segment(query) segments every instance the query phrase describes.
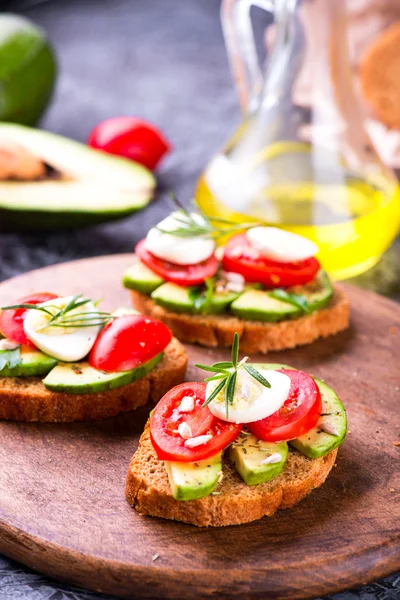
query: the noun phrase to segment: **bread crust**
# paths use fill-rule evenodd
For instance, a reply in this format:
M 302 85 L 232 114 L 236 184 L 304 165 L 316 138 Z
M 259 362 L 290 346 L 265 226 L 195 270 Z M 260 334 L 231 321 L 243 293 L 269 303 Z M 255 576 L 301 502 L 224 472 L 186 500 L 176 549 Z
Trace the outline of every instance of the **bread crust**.
M 310 343 L 321 337 L 326 337 L 337 333 L 348 327 L 350 315 L 350 304 L 342 289 L 335 288 L 334 296 L 327 307 L 296 319 L 272 323 L 245 320 L 229 315 L 193 315 L 171 312 L 156 304 L 150 297 L 135 291 L 130 291 L 134 306 L 141 312 L 164 322 L 178 339 L 185 342 L 198 344 L 209 347 L 230 347 L 235 331 L 239 333 L 241 351 L 247 354 L 258 353 L 266 353 L 273 350 L 283 350 Z
M 337 449 L 318 459 L 307 458 L 295 449 L 290 448 L 285 468 L 279 476 L 266 483 L 250 486 L 244 483 L 228 459 L 224 461 L 223 469 L 224 477 L 215 490 L 218 494 L 191 501 L 178 501 L 173 498 L 163 462 L 158 459 L 150 440 L 149 421 L 139 441 L 139 446 L 130 463 L 127 476 L 125 493 L 128 501 L 140 514 L 147 515 L 189 523 L 198 526 L 221 526 L 236 525 L 253 521 L 273 514 L 279 509 L 290 508 L 299 502 L 314 489 L 323 484 L 335 462 Z
M 112 416 L 141 407 L 149 401 L 155 403 L 172 387 L 183 382 L 188 361 L 185 349 L 177 339 L 174 337 L 164 352 L 163 358 L 152 371 L 142 378 L 130 384 L 106 392 L 91 394 L 70 394 L 50 391 L 45 388 L 40 377 L 12 378 L 8 377 L 0 378 L 0 419 L 23 421 L 56 422 L 86 421 L 100 419 Z

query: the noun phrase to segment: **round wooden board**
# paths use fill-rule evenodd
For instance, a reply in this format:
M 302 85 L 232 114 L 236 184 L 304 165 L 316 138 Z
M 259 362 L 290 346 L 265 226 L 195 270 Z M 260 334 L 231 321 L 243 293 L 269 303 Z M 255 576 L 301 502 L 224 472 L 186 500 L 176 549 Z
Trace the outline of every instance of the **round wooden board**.
M 400 569 L 400 449 L 392 443 L 400 439 L 399 404 L 400 306 L 383 298 L 348 286 L 346 290 L 352 302 L 352 327 L 344 333 L 296 350 L 269 354 L 268 361 L 287 363 L 306 370 L 332 384 L 348 409 L 350 431 L 327 482 L 292 510 L 280 511 L 273 517 L 236 527 L 201 529 L 179 523 L 139 516 L 124 500 L 125 474 L 150 408 L 99 422 L 62 425 L 0 422 L 0 552 L 46 574 L 88 588 L 128 598 L 242 598 L 305 598 L 328 593 L 370 581 Z M 104 298 L 103 306 L 111 309 L 129 303 L 128 294 L 120 285 L 121 274 L 131 261 L 133 255 L 120 255 L 73 262 L 38 270 L 0 284 L 0 306 L 32 291 L 50 290 L 63 294 L 84 292 L 94 298 Z M 191 363 L 220 360 L 228 353 L 187 346 Z M 200 378 L 191 367 L 187 378 Z M 255 361 L 266 360 L 256 355 Z

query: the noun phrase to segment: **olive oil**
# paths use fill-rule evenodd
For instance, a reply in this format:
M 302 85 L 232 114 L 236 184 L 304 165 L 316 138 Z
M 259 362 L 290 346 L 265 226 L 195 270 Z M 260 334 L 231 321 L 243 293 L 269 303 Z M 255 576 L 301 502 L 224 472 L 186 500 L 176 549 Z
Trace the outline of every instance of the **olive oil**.
M 385 170 L 376 170 L 362 177 L 344 165 L 344 161 L 333 153 L 298 142 L 281 141 L 251 156 L 251 161 L 228 150 L 214 157 L 199 181 L 196 192 L 196 200 L 204 213 L 232 219 L 237 222 L 252 219 L 271 225 L 277 225 L 313 240 L 320 247 L 319 260 L 334 279 L 344 279 L 360 274 L 378 262 L 382 254 L 390 245 L 399 230 L 400 218 L 400 198 L 399 187 L 389 171 L 385 176 Z

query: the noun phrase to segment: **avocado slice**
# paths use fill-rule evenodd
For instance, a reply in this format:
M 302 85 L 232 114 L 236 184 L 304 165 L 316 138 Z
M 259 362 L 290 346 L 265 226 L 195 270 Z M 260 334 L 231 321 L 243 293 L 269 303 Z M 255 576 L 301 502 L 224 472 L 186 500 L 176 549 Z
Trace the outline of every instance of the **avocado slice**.
M 313 281 L 303 286 L 298 286 L 295 288 L 290 288 L 286 291 L 290 292 L 293 291 L 303 295 L 307 300 L 310 312 L 322 309 L 328 305 L 332 297 L 334 292 L 332 284 L 328 275 L 323 269 L 320 269 Z
M 247 485 L 255 485 L 266 482 L 275 477 L 283 470 L 288 454 L 288 446 L 286 442 L 280 442 L 276 443 L 259 440 L 253 435 L 246 432 L 242 432 L 235 442 L 231 446 L 229 450 L 229 456 L 239 474 Z M 265 459 L 275 454 L 277 459 L 281 456 L 280 460 L 267 464 L 262 464 Z
M 85 394 L 105 392 L 131 383 L 143 377 L 153 369 L 161 360 L 163 353 L 160 353 L 154 358 L 137 368 L 127 371 L 109 373 L 95 369 L 86 362 L 68 363 L 60 363 L 51 371 L 43 381 L 44 385 L 48 390 L 72 394 Z
M 231 311 L 238 317 L 249 320 L 255 320 L 267 322 L 278 322 L 283 320 L 294 319 L 306 314 L 302 308 L 280 299 L 274 298 L 271 291 L 248 290 L 230 305 Z M 302 295 L 307 299 L 309 311 L 312 312 L 321 309 L 328 305 L 333 295 L 333 288 L 328 275 L 322 268 L 311 283 L 286 289 L 287 292 Z
M 165 461 L 164 463 L 173 495 L 176 500 L 185 500 L 185 501 L 198 499 L 209 495 L 215 489 L 222 471 L 222 464 L 221 453 L 218 454 L 205 460 L 195 463 L 175 462 Z
M 347 420 L 346 411 L 342 403 L 334 391 L 321 380 L 313 377 L 320 390 L 322 399 L 322 413 L 319 421 L 315 427 L 307 433 L 300 437 L 289 442 L 289 444 L 297 449 L 309 458 L 319 458 L 329 453 L 341 444 L 345 437 L 347 430 Z M 283 368 L 290 369 L 295 368 L 287 365 L 271 363 L 263 364 L 256 364 L 258 368 L 274 370 L 278 370 Z M 322 429 L 324 423 L 333 428 L 339 435 L 333 435 L 327 432 Z
M 293 319 L 298 317 L 303 313 L 302 309 L 286 302 L 272 297 L 269 293 L 270 292 L 252 289 L 245 292 L 230 305 L 231 312 L 240 318 L 248 320 L 253 320 L 267 322 L 277 322 L 283 320 Z
M 65 228 L 88 225 L 119 219 L 143 208 L 151 199 L 155 185 L 155 180 L 153 174 L 138 163 L 89 148 L 85 145 L 55 134 L 23 126 L 5 123 L 0 123 L 0 147 L 7 147 L 7 143 L 19 147 L 42 161 L 46 167 L 47 176 L 32 180 L 0 180 L 0 225 L 2 229 L 42 229 Z
M 190 289 L 168 282 L 163 284 L 152 292 L 151 296 L 155 303 L 169 310 L 174 312 L 194 314 L 218 314 L 227 312 L 228 308 L 233 301 L 239 297 L 240 293 L 230 292 L 221 292 L 213 294 L 210 304 L 205 311 L 199 310 L 195 307 L 193 299 L 190 297 Z
M 20 377 L 43 376 L 47 375 L 57 364 L 57 360 L 37 350 L 30 350 L 32 349 L 22 347 L 20 353 L 21 363 L 11 368 L 5 367 L 0 372 L 0 377 Z
M 307 433 L 297 439 L 290 441 L 291 445 L 310 458 L 319 458 L 329 453 L 341 444 L 345 437 L 347 430 L 347 418 L 345 408 L 333 390 L 323 382 L 315 378 L 315 380 L 321 392 L 322 398 L 322 413 L 319 421 L 315 427 Z M 324 426 L 332 427 L 330 428 L 339 435 L 332 434 L 324 430 Z
M 123 283 L 124 287 L 134 290 L 146 295 L 150 295 L 153 291 L 164 283 L 164 280 L 141 261 L 137 260 L 133 265 L 126 270 L 123 276 Z

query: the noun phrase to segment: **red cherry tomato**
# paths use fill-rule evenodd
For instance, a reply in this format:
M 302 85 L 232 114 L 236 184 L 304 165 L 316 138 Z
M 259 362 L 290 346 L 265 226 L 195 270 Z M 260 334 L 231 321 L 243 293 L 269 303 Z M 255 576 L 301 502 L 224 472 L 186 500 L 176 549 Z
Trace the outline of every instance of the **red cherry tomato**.
M 248 425 L 249 430 L 259 439 L 267 441 L 281 441 L 294 439 L 306 433 L 316 425 L 322 411 L 322 402 L 320 390 L 313 378 L 306 373 L 301 371 L 286 369 L 280 369 L 281 372 L 289 376 L 291 380 L 291 385 L 288 398 L 282 407 L 277 411 L 268 417 Z
M 313 257 L 308 259 L 296 262 L 286 263 L 274 261 L 262 256 L 260 252 L 252 247 L 246 235 L 240 234 L 231 238 L 226 245 L 222 261 L 222 265 L 225 271 L 231 271 L 239 273 L 243 275 L 246 281 L 261 283 L 268 287 L 285 287 L 304 284 L 312 280 L 320 269 L 320 265 L 317 259 Z
M 242 429 L 242 425 L 225 422 L 213 416 L 207 407 L 201 407 L 205 399 L 206 383 L 184 383 L 171 389 L 158 403 L 152 413 L 150 424 L 151 441 L 159 459 L 164 460 L 187 462 L 195 462 L 205 459 L 218 453 L 236 439 Z M 178 432 L 178 426 L 185 421 L 192 431 L 192 437 L 211 434 L 212 438 L 205 443 L 194 448 L 185 447 L 185 441 Z M 186 396 L 194 397 L 195 409 L 188 413 L 183 413 L 178 410 L 181 400 Z
M 27 346 L 31 348 L 35 348 L 35 346 L 27 337 L 23 327 L 23 323 L 28 309 L 12 309 L 8 310 L 2 310 L 0 314 L 0 331 L 4 337 L 17 343 Z M 38 293 L 27 296 L 14 303 L 16 304 L 39 304 L 57 298 L 57 295 L 45 292 L 43 293 Z
M 214 255 L 199 263 L 192 265 L 180 265 L 174 264 L 156 257 L 146 249 L 146 242 L 144 238 L 137 244 L 135 251 L 140 260 L 148 266 L 152 270 L 166 280 L 182 286 L 190 286 L 202 284 L 206 279 L 213 277 L 218 269 L 218 262 Z
M 93 148 L 102 150 L 108 153 L 127 158 L 137 162 L 152 170 L 155 168 L 165 154 L 171 149 L 171 145 L 159 129 L 150 123 L 141 119 L 133 117 L 123 116 L 108 119 L 98 124 L 92 131 L 89 136 L 88 143 Z
M 167 326 L 160 322 L 141 315 L 126 315 L 117 318 L 106 325 L 99 335 L 89 355 L 89 364 L 96 369 L 111 372 L 127 371 L 142 365 L 163 351 L 172 339 L 172 335 Z

